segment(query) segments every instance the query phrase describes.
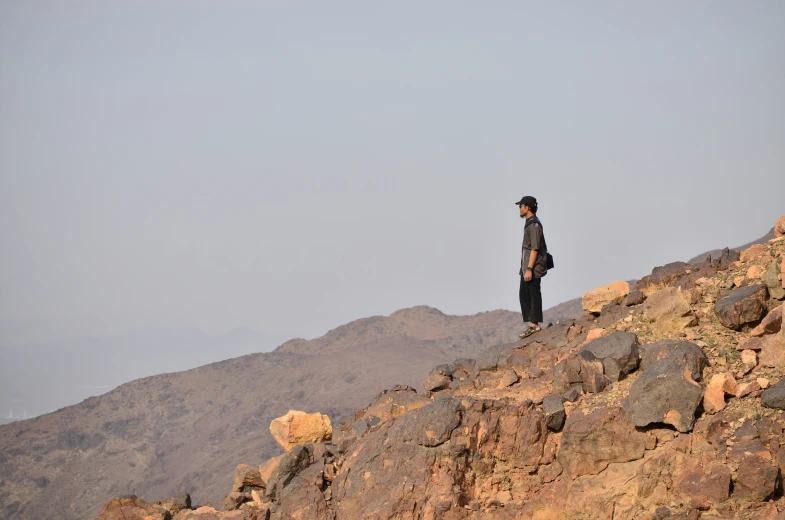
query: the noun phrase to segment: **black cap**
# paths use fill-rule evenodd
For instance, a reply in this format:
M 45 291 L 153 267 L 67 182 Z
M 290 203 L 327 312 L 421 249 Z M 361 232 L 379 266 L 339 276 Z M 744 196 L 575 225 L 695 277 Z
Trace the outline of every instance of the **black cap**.
M 515 203 L 518 206 L 525 205 L 530 208 L 535 207 L 537 206 L 537 202 L 535 197 L 529 196 L 525 196 L 521 198 L 521 200 Z

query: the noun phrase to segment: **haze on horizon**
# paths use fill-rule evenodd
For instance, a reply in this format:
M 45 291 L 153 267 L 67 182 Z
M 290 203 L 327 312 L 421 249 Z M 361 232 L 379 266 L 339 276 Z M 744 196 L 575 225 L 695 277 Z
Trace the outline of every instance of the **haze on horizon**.
M 538 197 L 547 240 L 558 266 L 542 283 L 546 308 L 606 283 L 643 276 L 654 266 L 724 246 L 736 246 L 762 236 L 785 210 L 785 6 L 782 2 L 582 3 L 497 2 L 492 5 L 448 2 L 377 4 L 358 2 L 291 4 L 247 2 L 9 2 L 0 6 L 0 346 L 78 336 L 116 336 L 140 328 L 194 328 L 216 336 L 241 326 L 284 337 L 313 337 L 355 319 L 424 303 L 450 314 L 470 314 L 500 308 L 516 310 L 522 224 L 513 203 L 526 193 Z

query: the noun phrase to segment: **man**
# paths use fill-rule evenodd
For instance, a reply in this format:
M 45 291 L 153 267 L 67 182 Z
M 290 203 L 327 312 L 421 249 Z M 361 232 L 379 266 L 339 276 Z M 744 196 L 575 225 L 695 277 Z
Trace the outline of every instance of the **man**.
M 541 287 L 541 278 L 547 274 L 547 248 L 543 233 L 542 225 L 536 215 L 537 209 L 537 200 L 531 196 L 525 196 L 515 204 L 519 206 L 520 217 L 526 219 L 524 230 L 520 275 L 521 275 L 519 298 L 524 323 L 529 322 L 529 327 L 520 335 L 520 339 L 527 337 L 541 329 L 539 323 L 543 322 Z

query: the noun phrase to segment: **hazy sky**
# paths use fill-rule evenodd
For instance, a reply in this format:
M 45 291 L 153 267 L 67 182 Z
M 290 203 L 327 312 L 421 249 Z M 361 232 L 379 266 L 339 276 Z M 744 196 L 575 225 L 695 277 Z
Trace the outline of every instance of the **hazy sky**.
M 0 342 L 120 333 L 138 327 L 195 327 L 214 334 L 242 325 L 273 333 L 312 338 L 353 319 L 425 303 L 451 314 L 469 314 L 499 308 L 516 309 L 522 224 L 514 202 L 527 193 L 537 197 L 549 247 L 558 265 L 543 282 L 545 306 L 555 305 L 604 283 L 646 275 L 652 267 L 717 247 L 739 245 L 765 234 L 785 209 L 785 3 L 780 1 L 604 2 L 146 2 L 7 1 L 0 3 Z

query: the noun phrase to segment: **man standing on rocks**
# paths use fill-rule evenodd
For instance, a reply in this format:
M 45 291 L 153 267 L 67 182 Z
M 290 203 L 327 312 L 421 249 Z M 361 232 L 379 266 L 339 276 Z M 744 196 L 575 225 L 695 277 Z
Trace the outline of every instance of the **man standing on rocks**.
M 538 206 L 535 198 L 531 196 L 525 196 L 515 204 L 519 206 L 520 217 L 526 219 L 523 238 L 521 268 L 519 273 L 521 276 L 519 294 L 519 299 L 524 323 L 529 322 L 529 327 L 520 335 L 520 339 L 527 337 L 541 329 L 539 324 L 543 321 L 542 299 L 541 292 L 541 278 L 547 274 L 547 248 L 543 233 L 542 225 L 536 215 Z

